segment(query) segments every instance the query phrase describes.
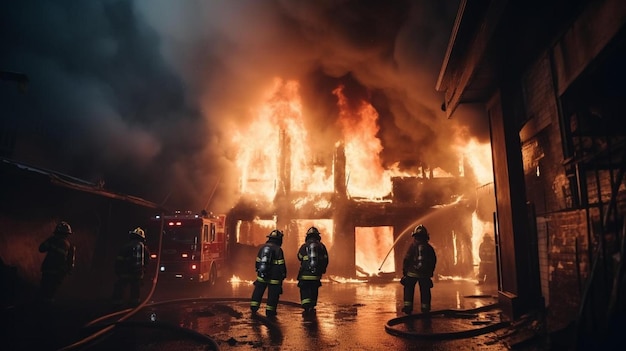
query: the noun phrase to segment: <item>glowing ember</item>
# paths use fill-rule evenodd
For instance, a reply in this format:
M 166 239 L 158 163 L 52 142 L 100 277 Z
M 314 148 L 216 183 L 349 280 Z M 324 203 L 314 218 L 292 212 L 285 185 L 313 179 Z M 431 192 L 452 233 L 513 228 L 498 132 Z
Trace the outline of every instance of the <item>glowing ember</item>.
M 241 283 L 242 281 L 242 279 L 235 275 L 234 275 L 227 281 L 230 283 Z
M 348 283 L 366 283 L 369 281 L 366 279 L 362 279 L 348 278 L 330 275 L 328 278 L 330 282 L 337 283 L 345 284 Z
M 438 275 L 438 280 L 443 281 L 449 280 L 450 281 L 470 281 L 475 280 L 475 279 L 464 277 L 456 276 L 452 276 Z

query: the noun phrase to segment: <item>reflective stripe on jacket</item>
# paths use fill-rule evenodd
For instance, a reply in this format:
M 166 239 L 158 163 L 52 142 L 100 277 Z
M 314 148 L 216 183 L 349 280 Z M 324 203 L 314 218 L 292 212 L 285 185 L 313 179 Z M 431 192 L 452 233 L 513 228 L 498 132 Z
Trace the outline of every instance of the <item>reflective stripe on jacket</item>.
M 115 271 L 118 276 L 142 276 L 149 263 L 150 255 L 148 248 L 141 240 L 133 239 L 124 244 L 116 256 Z
M 300 262 L 300 267 L 297 279 L 310 281 L 315 280 L 321 280 L 321 276 L 326 272 L 329 262 L 329 257 L 328 252 L 324 244 L 316 238 L 306 239 L 306 242 L 300 246 L 297 257 Z M 311 243 L 315 243 L 318 257 L 316 257 L 316 265 L 313 270 L 310 264 L 310 259 L 308 249 Z
M 429 278 L 433 276 L 437 260 L 435 252 L 432 246 L 428 242 L 420 241 L 414 241 L 408 249 L 403 261 L 403 274 L 410 277 L 421 278 Z
M 258 268 L 258 263 L 262 261 L 263 252 L 266 247 L 270 249 L 271 253 L 271 263 L 266 274 L 264 278 L 257 274 L 257 281 L 269 284 L 281 284 L 287 275 L 287 272 L 284 255 L 282 248 L 277 244 L 268 240 L 259 250 L 255 262 L 255 268 Z

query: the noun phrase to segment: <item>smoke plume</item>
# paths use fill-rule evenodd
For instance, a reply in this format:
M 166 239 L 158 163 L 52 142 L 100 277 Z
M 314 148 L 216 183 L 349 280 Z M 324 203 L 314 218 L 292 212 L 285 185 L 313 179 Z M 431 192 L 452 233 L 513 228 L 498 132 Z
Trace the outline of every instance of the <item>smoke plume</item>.
M 434 89 L 459 1 L 410 1 L 340 0 L 302 1 L 282 0 L 176 1 L 160 0 L 40 1 L 8 1 L 0 6 L 0 35 L 5 50 L 0 60 L 0 71 L 25 73 L 29 78 L 28 89 L 22 93 L 12 82 L 0 81 L 2 116 L 0 130 L 17 135 L 8 157 L 92 181 L 104 181 L 105 187 L 171 206 L 196 209 L 207 206 L 218 212 L 232 206 L 237 187 L 231 134 L 251 119 L 251 106 L 256 106 L 275 77 L 300 81 L 303 105 L 310 140 L 303 141 L 322 151 L 332 150 L 339 135 L 336 121 L 338 113 L 334 89 L 341 84 L 347 97 L 354 101 L 366 100 L 378 110 L 384 166 L 399 163 L 400 168 L 410 170 L 424 163 L 450 169 L 458 166 L 450 148 L 451 136 L 465 133 L 485 138 L 485 130 L 474 116 L 447 119 L 440 108 L 443 99 Z

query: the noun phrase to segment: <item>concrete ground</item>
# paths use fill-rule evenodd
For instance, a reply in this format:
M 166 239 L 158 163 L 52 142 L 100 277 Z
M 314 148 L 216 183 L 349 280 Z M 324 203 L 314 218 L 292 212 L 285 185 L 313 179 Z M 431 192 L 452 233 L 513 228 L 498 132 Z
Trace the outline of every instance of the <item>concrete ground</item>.
M 429 319 L 420 314 L 405 316 L 402 312 L 402 286 L 396 281 L 370 283 L 331 277 L 321 286 L 317 314 L 303 317 L 299 302 L 299 292 L 294 280 L 286 280 L 276 320 L 265 319 L 263 304 L 258 317 L 250 315 L 249 304 L 252 286 L 250 281 L 222 281 L 214 286 L 160 282 L 142 308 L 138 310 L 113 308 L 106 297 L 111 289 L 107 287 L 93 287 L 102 292 L 91 297 L 66 295 L 51 306 L 25 302 L 4 309 L 2 319 L 5 335 L 2 350 L 69 350 L 78 349 L 101 350 L 294 350 L 310 349 L 325 350 L 414 350 L 537 350 L 550 349 L 544 326 L 540 318 L 533 316 L 517 321 L 506 320 L 497 305 L 495 286 L 477 285 L 473 280 L 443 280 L 434 283 L 432 304 L 433 312 Z M 152 287 L 144 285 L 144 295 L 148 295 Z

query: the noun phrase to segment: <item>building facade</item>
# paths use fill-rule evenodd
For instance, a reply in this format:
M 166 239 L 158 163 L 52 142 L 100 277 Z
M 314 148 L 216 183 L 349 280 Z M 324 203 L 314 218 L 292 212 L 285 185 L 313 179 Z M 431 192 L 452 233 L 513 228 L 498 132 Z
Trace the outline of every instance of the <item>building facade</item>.
M 463 118 L 457 107 L 463 104 L 482 104 L 490 127 L 496 196 L 498 265 L 501 275 L 499 286 L 499 301 L 505 312 L 514 318 L 536 310 L 546 311 L 551 329 L 568 328 L 580 336 L 598 337 L 624 315 L 623 267 L 625 220 L 626 127 L 624 123 L 626 92 L 624 81 L 626 77 L 626 3 L 619 0 L 577 1 L 468 1 L 462 0 L 436 87 L 444 96 L 442 108 L 449 118 Z

